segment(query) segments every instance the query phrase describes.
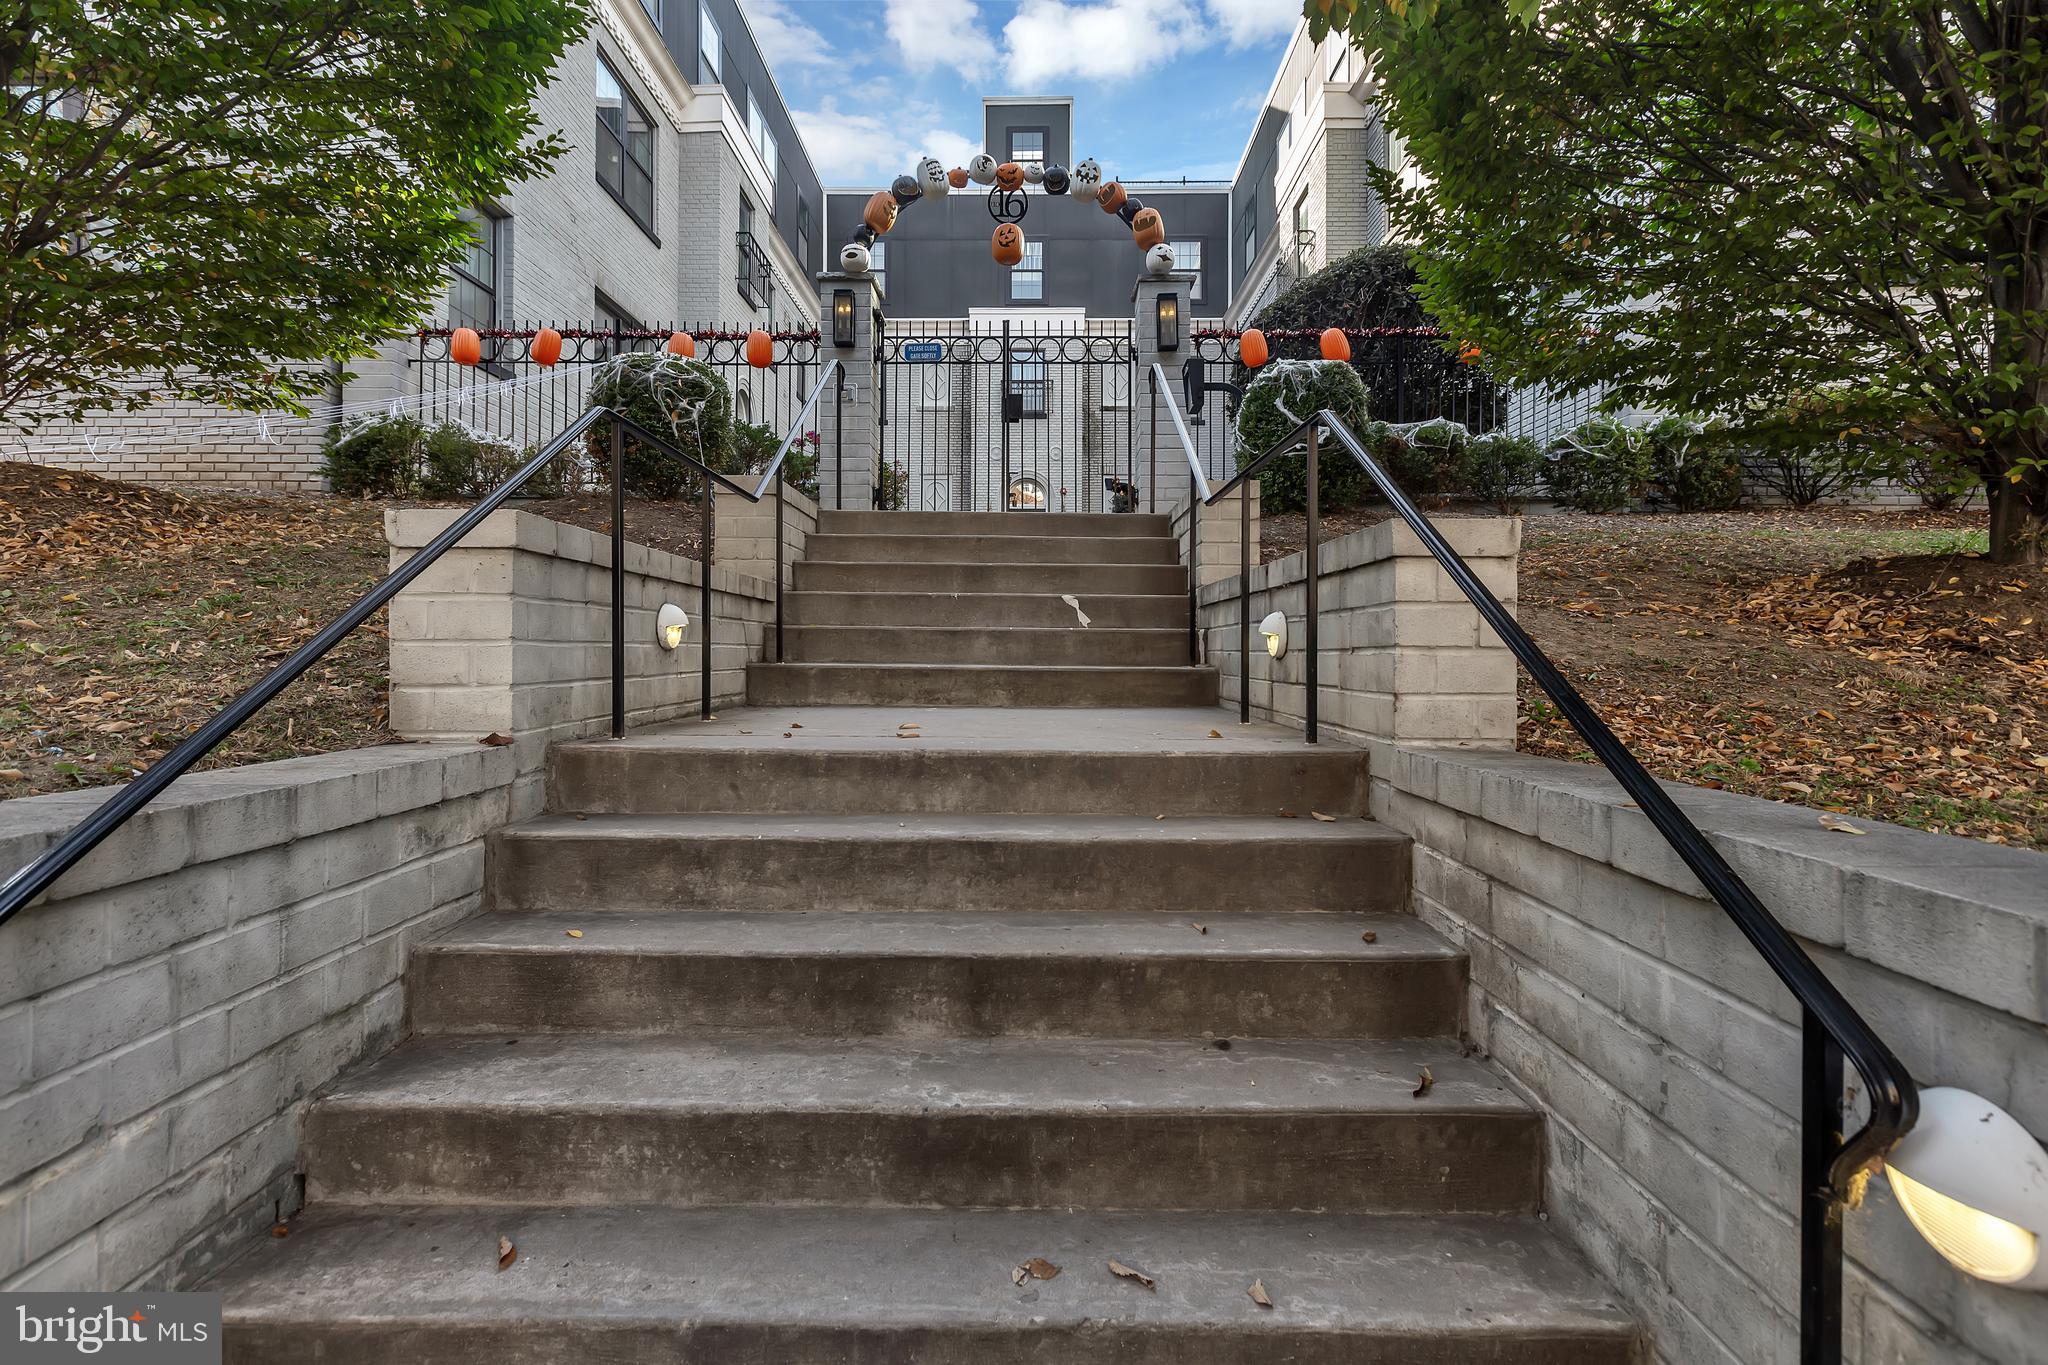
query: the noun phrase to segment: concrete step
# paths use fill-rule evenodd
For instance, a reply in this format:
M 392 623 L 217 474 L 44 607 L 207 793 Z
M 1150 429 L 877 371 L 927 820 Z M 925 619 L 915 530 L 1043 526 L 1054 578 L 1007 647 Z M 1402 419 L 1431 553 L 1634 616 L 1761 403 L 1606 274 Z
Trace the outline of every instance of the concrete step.
M 541 1365 L 687 1361 L 721 1365 L 1542 1365 L 1625 1365 L 1640 1358 L 1638 1324 L 1565 1243 L 1536 1219 L 1351 1217 L 1250 1213 L 501 1207 L 487 1210 L 311 1210 L 293 1220 L 288 1238 L 266 1238 L 207 1286 L 224 1292 L 225 1360 L 231 1365 L 317 1360 L 325 1365 Z M 1063 1268 L 1055 1279 L 1013 1284 L 1012 1267 L 1037 1255 Z M 1111 1257 L 1156 1277 L 1156 1292 L 1108 1273 Z M 498 1270 L 498 1238 L 513 1242 L 518 1259 Z M 1257 1279 L 1276 1304 L 1265 1310 L 1247 1296 Z
M 1171 518 L 1164 514 L 1018 513 L 992 512 L 896 512 L 820 510 L 817 529 L 820 534 L 905 535 L 971 537 L 1004 536 L 1171 537 Z
M 788 625 L 1000 626 L 1054 628 L 1079 626 L 1076 610 L 1056 593 L 998 593 L 816 592 L 790 592 L 784 599 Z M 1143 628 L 1186 630 L 1190 603 L 1184 593 L 1141 595 L 1075 595 L 1092 629 Z
M 1451 1036 L 1458 1029 L 1465 968 L 1462 956 L 1411 916 L 1266 912 L 1210 916 L 1082 912 L 1060 915 L 944 912 L 790 913 L 706 912 L 690 914 L 489 913 L 464 922 L 414 952 L 406 985 L 412 1028 L 417 1034 L 604 1031 L 701 1037 L 742 1034 L 771 1019 L 777 1031 L 816 1037 L 1362 1038 Z
M 1064 627 L 1038 628 L 987 626 L 798 626 L 785 629 L 785 661 L 795 662 L 954 663 L 996 665 L 1132 667 L 1162 667 L 1188 663 L 1190 637 L 1187 629 L 1132 630 L 1082 628 L 1070 620 Z
M 820 705 L 1006 707 L 1214 707 L 1218 700 L 1218 675 L 1214 667 L 1156 666 L 1143 667 L 848 663 L 750 663 L 747 672 L 747 697 L 752 706 L 816 706 Z
M 1240 1040 L 1223 1050 L 1206 1039 L 1154 1041 L 1043 1039 L 852 1040 L 712 1039 L 560 1034 L 418 1038 L 334 1083 L 308 1110 L 303 1141 L 309 1200 L 347 1204 L 832 1204 L 845 1206 L 1535 1213 L 1541 1199 L 1542 1117 L 1453 1041 Z M 1423 1067 L 1436 1079 L 1426 1095 L 1414 1094 Z
M 853 563 L 823 560 L 813 539 L 805 559 L 793 565 L 793 588 L 798 591 L 875 592 L 926 594 L 949 593 L 1011 593 L 1097 595 L 1178 595 L 1185 598 L 1189 587 L 1186 566 L 1176 563 L 1112 563 L 1010 564 L 963 559 L 907 563 Z
M 1262 723 L 1241 727 L 1233 715 L 1211 708 L 1091 711 L 1061 709 L 845 708 L 729 709 L 715 720 L 609 739 L 557 744 L 550 752 L 549 809 L 589 814 L 800 813 L 828 814 L 983 813 L 1102 815 L 1269 815 L 1283 809 L 1348 817 L 1368 814 L 1368 765 L 1364 751 L 1329 742 L 1309 747 L 1297 732 Z
M 845 535 L 817 533 L 806 542 L 805 558 L 831 562 L 891 564 L 926 562 L 968 562 L 1017 565 L 1075 564 L 1175 564 L 1179 556 L 1177 541 L 1163 537 L 996 534 L 970 536 L 948 535 Z
M 638 911 L 747 910 L 1079 910 L 1166 911 L 1200 917 L 1248 910 L 1400 911 L 1406 907 L 1410 855 L 1407 837 L 1359 818 L 1317 823 L 1302 811 L 1300 818 L 963 815 L 682 815 L 546 816 L 491 833 L 486 883 L 491 905 L 504 910 Z

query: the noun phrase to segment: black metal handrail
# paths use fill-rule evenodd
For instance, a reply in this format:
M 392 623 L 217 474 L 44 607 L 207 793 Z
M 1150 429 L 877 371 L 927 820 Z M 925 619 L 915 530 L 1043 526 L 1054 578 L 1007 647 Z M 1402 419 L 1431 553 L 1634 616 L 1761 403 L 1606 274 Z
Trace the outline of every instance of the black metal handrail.
M 1838 1365 L 1841 1359 L 1842 1211 L 1859 1196 L 1860 1182 L 1913 1126 L 1918 1116 L 1918 1089 L 1898 1059 L 1670 796 L 1568 680 L 1338 416 L 1326 408 L 1309 417 L 1205 499 L 1205 506 L 1224 498 L 1278 457 L 1306 445 L 1306 679 L 1308 739 L 1315 739 L 1319 519 L 1318 492 L 1319 433 L 1326 431 L 1356 460 L 1373 484 L 1529 673 L 1800 1004 L 1802 1030 L 1801 1359 L 1804 1365 Z M 1240 603 L 1240 718 L 1249 721 L 1250 564 L 1248 536 L 1241 556 Z M 1861 1076 L 1871 1109 L 1865 1124 L 1843 1137 L 1842 1066 L 1845 1055 Z
M 612 736 L 624 734 L 624 441 L 627 433 L 705 476 L 706 528 L 710 527 L 712 488 L 718 485 L 758 504 L 772 479 L 776 495 L 776 645 L 778 661 L 782 651 L 782 583 L 783 497 L 779 471 L 804 422 L 840 369 L 836 359 L 827 366 L 761 482 L 749 490 L 622 414 L 603 407 L 591 407 L 496 488 L 385 577 L 334 620 L 129 783 L 124 785 L 42 854 L 0 882 L 0 924 L 4 924 L 248 720 L 519 491 L 522 486 L 602 421 L 611 420 L 611 532 Z M 707 540 L 701 562 L 701 713 L 710 715 L 711 567 Z
M 1188 535 L 1189 631 L 1189 663 L 1197 666 L 1201 661 L 1198 593 L 1199 531 L 1200 519 L 1192 499 L 1198 497 L 1205 506 L 1210 498 L 1209 485 L 1187 427 L 1173 395 L 1173 389 L 1161 364 L 1154 360 L 1147 375 L 1150 396 L 1151 452 L 1150 480 L 1156 507 L 1159 410 L 1162 396 L 1190 471 L 1192 491 Z

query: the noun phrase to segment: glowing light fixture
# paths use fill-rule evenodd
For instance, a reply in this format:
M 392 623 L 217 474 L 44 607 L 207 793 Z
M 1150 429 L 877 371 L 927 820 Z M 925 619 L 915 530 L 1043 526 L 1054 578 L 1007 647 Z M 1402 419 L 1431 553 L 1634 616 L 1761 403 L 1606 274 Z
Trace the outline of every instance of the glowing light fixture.
M 1279 659 L 1285 655 L 1287 648 L 1287 622 L 1283 613 L 1276 611 L 1269 614 L 1259 623 L 1258 631 L 1265 638 L 1267 651 L 1272 658 Z
M 2048 1153 L 2016 1119 L 1989 1101 L 1961 1089 L 1939 1087 L 1921 1091 L 1919 1122 L 1886 1159 L 1888 1183 L 1914 1227 L 1950 1264 L 1975 1277 L 2014 1288 L 2048 1289 L 2048 1266 L 2042 1263 L 2040 1239 L 2048 1229 Z
M 664 603 L 659 609 L 657 617 L 657 639 L 662 648 L 673 651 L 681 646 L 689 623 L 686 613 L 678 606 L 672 603 Z
M 1156 347 L 1161 352 L 1178 351 L 1180 344 L 1180 330 L 1179 299 L 1177 294 L 1169 292 L 1158 294 L 1155 307 Z
M 832 301 L 833 309 L 832 330 L 834 347 L 841 349 L 851 348 L 855 343 L 855 296 L 851 289 L 838 289 L 833 291 Z

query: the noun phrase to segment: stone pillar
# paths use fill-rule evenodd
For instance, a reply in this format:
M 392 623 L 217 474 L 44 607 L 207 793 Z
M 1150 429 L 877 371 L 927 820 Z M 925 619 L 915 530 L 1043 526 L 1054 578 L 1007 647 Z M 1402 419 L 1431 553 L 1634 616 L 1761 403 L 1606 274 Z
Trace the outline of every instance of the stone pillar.
M 883 304 L 882 289 L 872 276 L 827 272 L 818 275 L 821 357 L 839 360 L 844 378 L 843 410 L 836 408 L 834 395 L 828 391 L 821 399 L 817 428 L 825 440 L 820 452 L 819 505 L 826 509 L 869 510 L 880 460 L 880 393 L 875 351 Z M 846 347 L 835 346 L 835 294 L 850 291 L 853 299 L 853 345 Z
M 1140 510 L 1167 513 L 1187 500 L 1193 483 L 1188 461 L 1167 407 L 1170 395 L 1153 384 L 1152 365 L 1159 363 L 1171 388 L 1171 400 L 1185 414 L 1185 404 L 1179 389 L 1181 364 L 1193 352 L 1191 295 L 1198 276 L 1192 272 L 1174 272 L 1162 277 L 1140 276 L 1133 290 L 1133 344 L 1137 374 L 1133 410 L 1138 425 L 1134 435 L 1135 479 L 1141 490 Z M 1172 295 L 1178 304 L 1179 336 L 1177 348 L 1163 352 L 1159 345 L 1158 308 L 1161 295 Z

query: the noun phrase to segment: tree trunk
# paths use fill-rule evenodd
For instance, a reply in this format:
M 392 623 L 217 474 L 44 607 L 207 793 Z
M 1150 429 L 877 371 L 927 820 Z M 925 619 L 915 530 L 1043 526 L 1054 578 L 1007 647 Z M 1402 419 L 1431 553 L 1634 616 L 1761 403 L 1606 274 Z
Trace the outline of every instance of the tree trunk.
M 1991 477 L 1986 482 L 1989 517 L 1989 556 L 1996 563 L 2033 565 L 2041 563 L 2048 540 L 2048 470 L 2033 468 L 2020 470 L 2021 480 L 2013 482 L 2009 474 Z

